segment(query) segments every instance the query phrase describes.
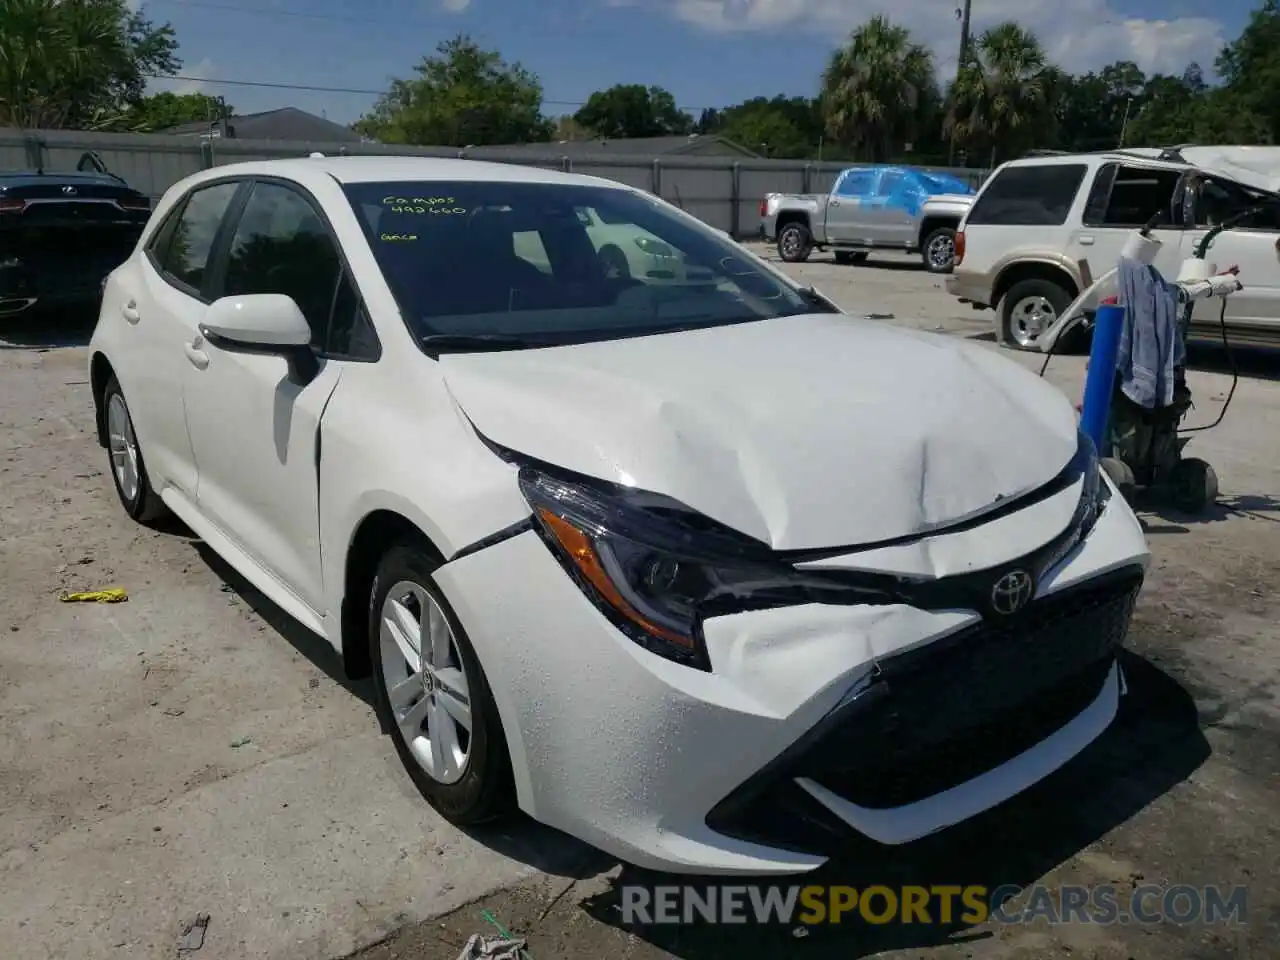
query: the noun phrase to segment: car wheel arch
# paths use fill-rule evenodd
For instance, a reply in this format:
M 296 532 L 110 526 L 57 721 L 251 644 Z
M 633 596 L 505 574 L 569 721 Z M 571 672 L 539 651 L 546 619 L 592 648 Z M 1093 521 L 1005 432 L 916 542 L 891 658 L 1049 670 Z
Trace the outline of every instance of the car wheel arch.
M 1049 281 L 1059 285 L 1073 298 L 1079 294 L 1079 288 L 1074 278 L 1061 266 L 1053 262 L 1042 260 L 1023 260 L 1011 264 L 1003 269 L 997 277 L 992 290 L 991 306 L 998 305 L 1005 294 L 1016 283 L 1030 279 L 1039 279 Z
M 369 677 L 372 671 L 367 634 L 368 606 L 375 574 L 381 558 L 393 544 L 408 541 L 417 543 L 440 563 L 445 563 L 445 554 L 421 525 L 395 509 L 378 507 L 365 514 L 353 528 L 342 563 L 343 586 L 340 613 L 341 639 L 341 653 L 345 670 L 349 678 L 356 680 Z
M 940 228 L 949 228 L 958 232 L 960 224 L 959 218 L 935 214 L 925 217 L 922 221 L 916 240 L 917 246 L 922 249 L 926 238 L 934 231 Z
M 102 401 L 108 383 L 115 374 L 114 368 L 104 353 L 97 351 L 92 355 L 90 363 L 90 386 L 94 405 L 96 434 L 98 443 L 102 448 L 107 446 L 105 410 Z

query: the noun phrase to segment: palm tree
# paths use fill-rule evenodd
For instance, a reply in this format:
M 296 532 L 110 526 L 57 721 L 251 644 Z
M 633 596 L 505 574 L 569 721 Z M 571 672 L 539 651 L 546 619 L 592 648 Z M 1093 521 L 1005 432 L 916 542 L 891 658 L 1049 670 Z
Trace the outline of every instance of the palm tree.
M 893 25 L 885 16 L 877 16 L 852 32 L 846 45 L 834 52 L 822 77 L 822 108 L 828 137 L 867 152 L 874 161 L 887 160 L 897 144 L 914 139 L 924 112 L 937 91 L 933 55 L 926 47 L 913 41 L 909 29 Z
M 1014 22 L 1007 22 L 986 30 L 971 47 L 951 91 L 943 133 L 954 140 L 983 142 L 989 146 L 991 167 L 995 167 L 998 150 L 1011 145 L 1041 127 L 1046 117 L 1051 76 L 1046 74 L 1047 58 L 1037 37 Z

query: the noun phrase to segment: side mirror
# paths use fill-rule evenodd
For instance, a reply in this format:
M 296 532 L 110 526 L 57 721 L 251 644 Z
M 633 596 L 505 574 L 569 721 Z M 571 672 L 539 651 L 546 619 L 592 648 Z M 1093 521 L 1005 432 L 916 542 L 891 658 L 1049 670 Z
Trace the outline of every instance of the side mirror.
M 310 326 L 297 303 L 287 295 L 273 293 L 222 297 L 211 304 L 199 326 L 200 333 L 214 346 L 231 351 L 278 354 L 287 358 L 294 373 L 306 382 L 310 381 L 318 370 L 318 364 L 310 346 L 312 337 Z
M 309 345 L 311 338 L 310 327 L 297 304 L 292 298 L 282 294 L 254 294 L 250 295 L 223 297 L 211 304 L 200 326 L 202 333 L 211 340 L 230 346 L 262 350 L 274 348 L 283 352 L 289 348 Z

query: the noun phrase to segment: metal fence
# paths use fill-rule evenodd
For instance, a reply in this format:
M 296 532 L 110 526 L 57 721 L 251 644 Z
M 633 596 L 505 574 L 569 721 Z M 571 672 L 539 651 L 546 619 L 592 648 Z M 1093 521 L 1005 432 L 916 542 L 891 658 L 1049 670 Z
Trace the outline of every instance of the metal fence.
M 303 157 L 315 151 L 330 155 L 385 155 L 464 158 L 521 164 L 597 176 L 642 188 L 678 205 L 712 226 L 739 236 L 754 234 L 759 226 L 758 206 L 765 192 L 826 192 L 847 163 L 684 156 L 613 156 L 606 158 L 574 159 L 557 154 L 556 144 L 547 144 L 545 152 L 515 155 L 503 149 L 432 147 L 179 137 L 161 134 L 121 134 L 55 130 L 41 131 L 0 128 L 0 170 L 43 168 L 50 171 L 73 171 L 86 152 L 96 152 L 110 170 L 155 200 L 181 178 L 204 169 L 238 162 Z M 956 176 L 976 186 L 986 177 L 986 170 L 922 167 Z

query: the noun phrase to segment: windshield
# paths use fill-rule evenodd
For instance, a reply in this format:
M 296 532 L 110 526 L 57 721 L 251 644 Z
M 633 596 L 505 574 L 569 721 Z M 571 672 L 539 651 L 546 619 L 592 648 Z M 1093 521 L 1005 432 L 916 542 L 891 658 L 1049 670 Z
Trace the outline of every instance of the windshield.
M 789 286 L 752 261 L 731 241 L 668 212 L 651 198 L 620 189 L 550 183 L 418 181 L 359 183 L 344 186 L 405 318 L 417 336 L 464 349 L 470 337 L 519 344 L 582 342 L 774 318 L 823 310 L 813 299 Z

